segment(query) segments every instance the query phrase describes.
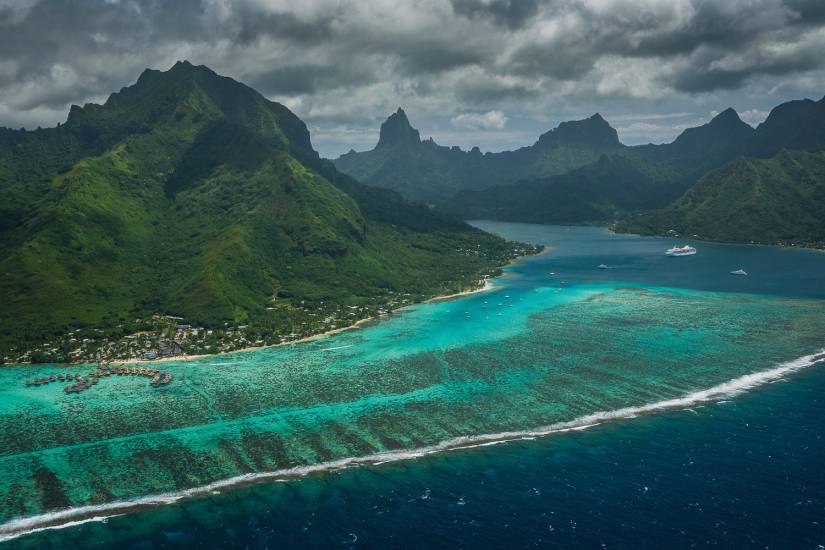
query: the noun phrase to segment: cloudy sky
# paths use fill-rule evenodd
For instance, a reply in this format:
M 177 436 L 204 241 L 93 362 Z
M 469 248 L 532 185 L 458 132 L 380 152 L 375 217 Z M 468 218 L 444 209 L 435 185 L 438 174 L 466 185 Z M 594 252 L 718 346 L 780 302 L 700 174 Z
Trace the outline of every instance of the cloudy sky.
M 433 136 L 439 143 L 494 151 L 526 145 L 562 120 L 581 118 L 598 111 L 617 128 L 624 143 L 663 142 L 732 105 L 748 123 L 758 124 L 777 103 L 801 97 L 820 98 L 825 94 L 825 0 L 121 0 L 0 0 L 0 126 L 49 127 L 66 118 L 71 103 L 101 102 L 111 92 L 133 82 L 144 68 L 166 69 L 182 58 L 250 84 L 268 97 L 284 103 L 309 124 L 315 145 L 326 157 L 374 146 L 380 122 L 401 105 L 424 136 Z

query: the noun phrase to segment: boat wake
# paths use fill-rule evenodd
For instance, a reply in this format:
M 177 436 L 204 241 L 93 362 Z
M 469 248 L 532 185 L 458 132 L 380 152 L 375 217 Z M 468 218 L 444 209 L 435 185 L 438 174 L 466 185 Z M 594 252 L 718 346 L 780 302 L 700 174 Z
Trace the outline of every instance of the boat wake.
M 413 459 L 441 452 L 494 445 L 517 440 L 530 440 L 543 436 L 587 429 L 607 421 L 630 418 L 665 410 L 688 409 L 697 404 L 712 401 L 722 401 L 759 386 L 777 381 L 792 373 L 825 360 L 825 350 L 777 365 L 771 369 L 741 376 L 706 389 L 693 392 L 680 397 L 642 405 L 592 413 L 570 421 L 560 422 L 530 430 L 457 437 L 432 445 L 414 449 L 381 452 L 358 457 L 350 457 L 332 461 L 265 472 L 240 475 L 190 489 L 98 505 L 82 506 L 11 520 L 0 526 L 0 543 L 31 533 L 48 529 L 63 528 L 91 521 L 104 521 L 110 517 L 170 504 L 201 495 L 212 494 L 225 488 L 264 482 L 285 481 L 316 473 L 334 471 L 359 466 L 368 466 Z

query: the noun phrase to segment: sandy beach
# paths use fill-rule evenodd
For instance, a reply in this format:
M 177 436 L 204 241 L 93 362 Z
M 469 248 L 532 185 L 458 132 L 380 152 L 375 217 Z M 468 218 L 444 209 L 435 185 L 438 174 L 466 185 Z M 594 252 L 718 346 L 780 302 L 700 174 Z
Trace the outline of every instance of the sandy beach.
M 350 325 L 333 329 L 298 339 L 270 345 L 250 346 L 236 350 L 210 354 L 180 355 L 149 360 L 140 358 L 135 358 L 120 360 L 112 360 L 112 363 L 124 364 L 152 364 L 165 362 L 186 361 L 231 354 L 304 343 L 324 338 L 336 334 L 358 328 L 369 322 L 374 321 L 386 316 L 386 314 L 362 319 Z M 429 303 L 455 299 L 465 296 L 490 291 L 498 286 L 490 279 L 486 279 L 481 287 L 447 295 L 434 296 L 420 303 Z M 502 267 L 503 273 L 498 277 L 505 277 L 507 269 L 515 266 L 529 256 L 545 254 L 550 251 L 550 247 L 545 246 L 544 250 L 538 254 L 518 256 Z

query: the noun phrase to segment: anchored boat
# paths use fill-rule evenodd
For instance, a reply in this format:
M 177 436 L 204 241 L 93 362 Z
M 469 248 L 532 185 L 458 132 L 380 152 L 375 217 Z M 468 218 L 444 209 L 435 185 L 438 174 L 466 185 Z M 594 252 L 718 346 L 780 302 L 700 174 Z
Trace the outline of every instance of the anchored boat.
M 686 245 L 682 247 L 673 247 L 669 249 L 665 252 L 665 255 L 674 257 L 683 256 L 693 255 L 697 253 L 696 248 Z

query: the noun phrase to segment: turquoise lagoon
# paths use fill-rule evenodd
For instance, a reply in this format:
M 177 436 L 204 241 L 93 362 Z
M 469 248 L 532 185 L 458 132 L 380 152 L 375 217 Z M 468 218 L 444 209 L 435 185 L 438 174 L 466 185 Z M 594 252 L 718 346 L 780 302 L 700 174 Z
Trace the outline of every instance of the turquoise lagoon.
M 10 537 L 35 527 L 122 513 L 256 481 L 289 480 L 313 472 L 414 458 L 447 450 L 557 433 L 557 437 L 614 420 L 727 400 L 739 393 L 817 363 L 825 341 L 825 254 L 802 250 L 693 243 L 700 251 L 693 257 L 666 258 L 663 250 L 682 241 L 611 234 L 603 229 L 477 222 L 482 227 L 513 239 L 549 245 L 547 253 L 523 259 L 506 271 L 492 290 L 452 300 L 416 305 L 364 327 L 307 343 L 164 364 L 176 377 L 171 385 L 154 390 L 142 379 L 111 377 L 82 395 L 65 395 L 60 386 L 24 387 L 24 380 L 46 374 L 89 370 L 54 366 L 4 367 L 0 374 L 0 537 Z M 742 267 L 749 276 L 729 274 Z

